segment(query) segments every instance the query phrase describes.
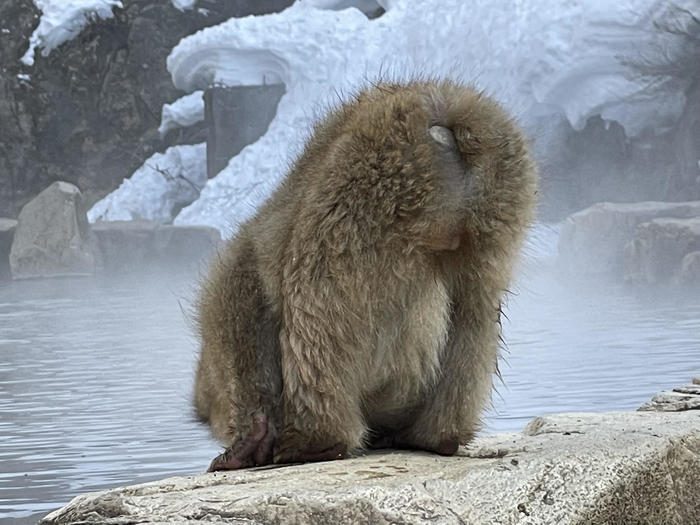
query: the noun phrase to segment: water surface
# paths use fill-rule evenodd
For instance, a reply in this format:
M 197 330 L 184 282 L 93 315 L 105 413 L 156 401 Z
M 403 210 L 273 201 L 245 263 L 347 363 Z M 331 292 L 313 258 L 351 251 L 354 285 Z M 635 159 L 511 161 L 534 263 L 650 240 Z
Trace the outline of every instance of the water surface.
M 30 522 L 84 492 L 175 475 L 201 473 L 219 449 L 204 427 L 193 420 L 189 401 L 197 346 L 186 316 L 193 288 L 192 275 L 164 278 L 155 276 L 111 282 L 95 279 L 73 279 L 0 283 L 0 520 Z M 504 327 L 508 347 L 500 366 L 503 378 L 486 421 L 487 432 L 519 430 L 532 416 L 557 412 L 635 409 L 657 391 L 687 382 L 694 375 L 700 375 L 700 300 L 697 291 L 638 291 L 621 287 L 561 284 L 544 270 L 530 269 L 510 297 Z

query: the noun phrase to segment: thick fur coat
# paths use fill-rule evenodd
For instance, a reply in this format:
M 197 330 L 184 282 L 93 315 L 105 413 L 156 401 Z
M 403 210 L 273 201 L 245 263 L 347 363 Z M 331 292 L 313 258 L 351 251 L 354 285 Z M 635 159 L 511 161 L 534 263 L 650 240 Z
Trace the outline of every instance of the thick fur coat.
M 448 81 L 375 84 L 329 114 L 316 128 L 298 160 L 276 191 L 221 252 L 202 288 L 198 309 L 201 352 L 195 386 L 195 410 L 229 449 L 212 464 L 212 470 L 278 462 L 332 459 L 367 446 L 408 447 L 450 454 L 473 437 L 479 426 L 479 414 L 489 399 L 498 358 L 500 305 L 526 230 L 533 219 L 537 178 L 528 145 L 517 126 L 493 100 L 472 89 Z

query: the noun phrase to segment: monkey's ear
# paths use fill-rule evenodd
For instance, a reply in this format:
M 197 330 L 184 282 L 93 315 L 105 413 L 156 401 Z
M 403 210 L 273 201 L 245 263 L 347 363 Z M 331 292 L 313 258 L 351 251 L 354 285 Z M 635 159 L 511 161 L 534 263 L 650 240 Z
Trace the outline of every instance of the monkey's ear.
M 453 150 L 457 150 L 457 144 L 453 132 L 448 128 L 438 125 L 430 127 L 428 131 L 431 137 L 437 142 L 443 146 Z

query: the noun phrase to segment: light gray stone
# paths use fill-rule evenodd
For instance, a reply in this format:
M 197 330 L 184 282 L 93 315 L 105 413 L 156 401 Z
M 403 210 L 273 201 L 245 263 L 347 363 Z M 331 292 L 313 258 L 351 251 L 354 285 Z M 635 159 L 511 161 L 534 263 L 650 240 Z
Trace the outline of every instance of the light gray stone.
M 598 276 L 602 274 L 620 277 L 623 271 L 623 252 L 625 247 L 632 239 L 638 225 L 660 217 L 675 218 L 700 217 L 700 201 L 674 203 L 666 202 L 613 203 L 604 202 L 596 204 L 569 217 L 563 223 L 558 247 L 559 255 L 559 266 L 564 272 L 577 275 Z
M 623 268 L 624 281 L 653 284 L 657 283 L 680 282 L 689 283 L 693 281 L 693 266 L 697 265 L 695 272 L 700 283 L 700 257 L 695 263 L 693 258 L 686 260 L 686 257 L 695 252 L 700 256 L 700 216 L 686 219 L 660 218 L 643 223 L 638 226 L 632 240 L 625 246 Z
M 693 251 L 693 252 L 686 254 L 681 261 L 681 268 L 678 277 L 678 281 L 681 283 L 692 283 L 696 284 L 700 283 L 700 251 Z
M 221 240 L 218 230 L 205 226 L 184 226 L 162 225 L 148 221 L 112 221 L 94 223 L 92 228 L 98 255 L 98 272 L 106 274 L 131 273 L 139 271 L 165 271 L 173 269 L 182 269 L 202 264 L 214 252 Z
M 477 438 L 469 449 L 461 449 L 455 457 L 443 457 L 426 453 L 378 451 L 361 457 L 340 461 L 179 477 L 79 496 L 65 507 L 48 515 L 41 524 L 213 523 L 370 524 L 570 524 L 637 523 L 673 525 L 700 524 L 700 412 L 689 411 L 677 413 L 648 412 L 560 415 L 534 419 L 521 434 L 504 434 Z
M 73 275 L 90 275 L 94 273 L 94 257 L 89 237 L 89 228 L 81 192 L 76 186 L 65 182 L 56 181 L 24 206 L 19 215 L 10 254 L 10 265 L 13 278 L 50 277 Z
M 643 411 L 658 411 L 675 412 L 689 410 L 700 410 L 700 395 L 693 393 L 689 388 L 684 391 L 676 388 L 672 391 L 663 391 L 654 395 L 651 401 L 641 406 L 638 410 Z
M 5 218 L 0 218 L 0 281 L 11 277 L 9 258 L 12 242 L 17 223 L 16 220 Z

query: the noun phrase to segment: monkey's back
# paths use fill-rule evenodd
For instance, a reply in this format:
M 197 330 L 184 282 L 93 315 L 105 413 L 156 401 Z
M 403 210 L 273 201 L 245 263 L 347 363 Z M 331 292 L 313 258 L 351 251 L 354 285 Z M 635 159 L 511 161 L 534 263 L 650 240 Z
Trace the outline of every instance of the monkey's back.
M 527 226 L 532 220 L 537 175 L 526 142 L 515 125 L 496 103 L 474 90 L 446 82 L 415 82 L 407 84 L 382 84 L 365 91 L 320 122 L 299 159 L 281 185 L 232 241 L 214 270 L 200 302 L 203 346 L 199 369 L 217 371 L 197 374 L 197 392 L 209 392 L 207 401 L 197 401 L 199 411 L 219 414 L 208 418 L 217 435 L 230 442 L 246 424 L 246 415 L 257 406 L 279 405 L 279 441 L 284 444 L 286 434 L 305 434 L 309 442 L 341 441 L 352 450 L 387 434 L 394 446 L 414 446 L 443 452 L 469 440 L 478 426 L 478 415 L 488 397 L 498 352 L 500 302 Z M 276 460 L 287 458 L 284 445 Z M 270 387 L 274 374 L 280 381 Z

